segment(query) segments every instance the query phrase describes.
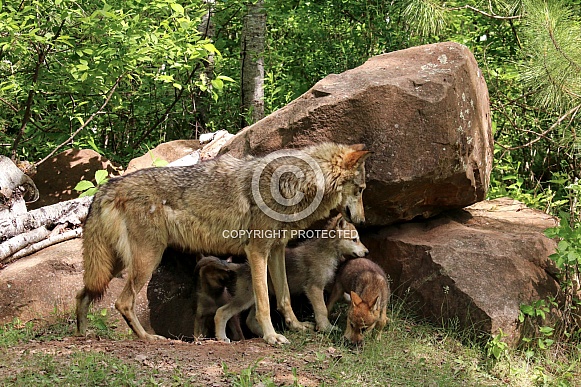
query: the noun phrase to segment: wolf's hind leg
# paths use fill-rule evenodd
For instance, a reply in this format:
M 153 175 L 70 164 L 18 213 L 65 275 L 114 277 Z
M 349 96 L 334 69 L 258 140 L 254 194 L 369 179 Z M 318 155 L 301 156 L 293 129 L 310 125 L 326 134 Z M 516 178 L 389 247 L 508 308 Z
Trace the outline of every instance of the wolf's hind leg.
M 129 326 L 138 337 L 145 340 L 166 339 L 162 336 L 156 335 L 152 335 L 146 332 L 135 314 L 135 301 L 137 295 L 151 276 L 161 259 L 163 249 L 132 248 L 133 258 L 129 267 L 127 281 L 122 291 L 115 304 L 116 309 L 120 312 Z
M 76 311 L 77 321 L 76 336 L 83 336 L 85 335 L 88 323 L 87 318 L 88 310 L 92 300 L 86 288 L 84 286 L 83 289 L 78 292 L 76 296 Z

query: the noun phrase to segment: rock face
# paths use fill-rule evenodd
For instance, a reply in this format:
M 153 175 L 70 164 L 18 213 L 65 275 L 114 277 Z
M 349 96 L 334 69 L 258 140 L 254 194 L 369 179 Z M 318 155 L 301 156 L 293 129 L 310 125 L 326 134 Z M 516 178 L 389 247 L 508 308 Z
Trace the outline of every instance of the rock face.
M 198 140 L 176 140 L 160 144 L 149 152 L 130 161 L 126 169 L 126 173 L 132 172 L 137 170 L 154 166 L 155 161 L 159 160 L 163 160 L 169 163 L 185 156 L 201 148 L 201 146 Z
M 514 342 L 520 337 L 517 319 L 520 305 L 535 300 L 557 295 L 559 287 L 551 275 L 555 271 L 548 256 L 555 252 L 556 242 L 543 235 L 543 231 L 558 224 L 554 218 L 543 213 L 527 208 L 519 202 L 509 199 L 497 199 L 476 204 L 463 210 L 452 211 L 427 221 L 406 223 L 382 228 L 378 231 L 369 230 L 360 237 L 370 251 L 370 258 L 382 266 L 392 281 L 392 290 L 421 315 L 439 324 L 446 321 L 458 319 L 460 326 L 497 334 L 499 327 L 508 336 L 508 340 Z
M 38 166 L 36 174 L 33 179 L 39 191 L 39 200 L 28 205 L 29 210 L 38 208 L 78 197 L 80 194 L 73 189 L 79 181 L 84 180 L 94 181 L 94 175 L 97 170 L 106 170 L 112 175 L 118 175 L 120 168 L 93 150 L 87 149 L 69 149 L 55 156 Z
M 75 239 L 51 246 L 36 253 L 12 263 L 0 270 L 0 325 L 12 322 L 17 316 L 22 322 L 37 319 L 48 319 L 54 316 L 55 312 L 68 315 L 75 308 L 76 302 L 75 295 L 83 287 L 82 239 Z M 115 309 L 114 302 L 124 286 L 124 280 L 120 278 L 113 278 L 103 298 L 93 306 L 94 310 L 107 309 L 110 317 L 119 320 L 118 327 L 123 333 L 129 329 L 121 316 Z M 136 312 L 145 329 L 150 330 L 149 319 L 145 291 L 141 291 L 136 300 Z
M 428 217 L 448 209 L 462 208 L 484 199 L 488 186 L 493 154 L 488 93 L 484 79 L 471 52 L 464 46 L 454 43 L 441 43 L 417 47 L 373 57 L 361 66 L 338 75 L 330 75 L 319 82 L 309 91 L 283 108 L 237 134 L 221 151 L 239 157 L 246 154 L 262 155 L 284 147 L 300 147 L 324 141 L 333 141 L 343 143 L 364 143 L 376 153 L 366 161 L 368 187 L 364 194 L 367 225 L 388 225 L 400 220 L 409 220 L 419 216 Z

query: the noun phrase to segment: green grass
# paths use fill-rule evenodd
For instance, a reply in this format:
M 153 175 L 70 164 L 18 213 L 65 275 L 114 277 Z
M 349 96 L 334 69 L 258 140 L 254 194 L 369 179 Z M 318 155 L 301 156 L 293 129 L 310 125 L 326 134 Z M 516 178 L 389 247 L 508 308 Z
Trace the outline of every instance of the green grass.
M 473 333 L 451 328 L 453 324 L 443 328 L 419 322 L 396 307 L 392 313 L 391 321 L 381 334 L 380 341 L 371 335 L 359 349 L 343 344 L 341 331 L 337 330 L 327 334 L 285 332 L 292 344 L 283 347 L 283 353 L 271 358 L 265 353 L 265 360 L 272 362 L 288 362 L 293 372 L 287 385 L 301 386 L 301 376 L 317 375 L 325 386 L 560 386 L 581 386 L 581 344 L 555 342 L 549 349 L 502 349 L 496 357 L 490 357 L 486 346 Z M 10 349 L 20 343 L 62 340 L 70 336 L 75 324 L 72 316 L 64 314 L 51 323 L 37 321 L 24 324 L 17 320 L 0 328 L 0 385 L 34 386 L 51 385 L 77 386 L 90 385 L 125 386 L 136 385 L 198 385 L 195 378 L 185 376 L 181 371 L 185 364 L 177 364 L 175 368 L 164 370 L 145 366 L 139 362 L 119 358 L 110 353 L 90 351 L 73 348 L 67 353 L 54 353 L 38 350 L 16 354 Z M 223 371 L 232 386 L 275 386 L 275 378 L 268 367 L 261 367 L 258 360 L 255 364 L 236 372 L 229 371 L 224 362 Z M 128 338 L 112 330 L 113 323 L 103 311 L 92 312 L 91 329 L 102 337 L 118 340 Z M 339 326 L 344 327 L 345 321 L 339 318 Z
M 8 376 L 0 380 L 0 384 L 4 385 L 27 386 L 92 386 L 96 385 L 121 386 L 131 386 L 156 385 L 152 382 L 155 371 L 144 372 L 140 367 L 127 364 L 115 357 L 104 353 L 95 353 L 75 352 L 63 359 L 47 354 L 31 354 L 20 366 L 20 371 L 12 376 Z

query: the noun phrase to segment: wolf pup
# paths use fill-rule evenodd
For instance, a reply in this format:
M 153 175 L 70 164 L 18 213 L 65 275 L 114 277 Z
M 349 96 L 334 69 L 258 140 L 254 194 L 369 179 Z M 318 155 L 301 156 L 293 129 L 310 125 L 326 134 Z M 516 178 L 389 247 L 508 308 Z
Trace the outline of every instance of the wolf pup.
M 358 224 L 364 221 L 362 193 L 366 185 L 364 161 L 371 154 L 360 145 L 349 146 L 331 143 L 324 143 L 301 149 L 277 151 L 264 157 L 249 157 L 243 160 L 225 155 L 195 165 L 144 169 L 112 179 L 97 192 L 90 208 L 83 230 L 84 287 L 77 294 L 77 335 L 85 335 L 88 309 L 93 301 L 102 297 L 111 279 L 127 267 L 127 283 L 114 304 L 135 334 L 141 339 L 152 340 L 162 337 L 146 332 L 134 312 L 135 296 L 149 279 L 160 261 L 164 250 L 168 246 L 211 255 L 246 255 L 251 269 L 253 290 L 257 305 L 256 317 L 265 341 L 271 344 L 289 343 L 284 336 L 275 332 L 270 316 L 267 276 L 270 272 L 278 306 L 284 316 L 286 325 L 293 330 L 306 330 L 310 325 L 298 321 L 291 307 L 284 262 L 285 247 L 293 231 L 305 229 L 316 221 L 328 217 L 331 210 L 338 209 L 347 221 Z
M 355 257 L 362 257 L 368 254 L 367 248 L 361 243 L 355 226 L 344 219 L 341 214 L 328 221 L 325 230 L 325 235 L 307 240 L 292 248 L 287 247 L 285 251 L 285 262 L 289 288 L 291 295 L 306 294 L 314 310 L 317 329 L 324 331 L 329 330 L 333 327 L 329 321 L 323 295 L 325 287 L 333 281 L 338 264 L 344 260 L 344 256 Z M 234 291 L 234 296 L 230 302 L 222 306 L 216 311 L 215 320 L 216 336 L 218 340 L 229 342 L 230 341 L 226 335 L 226 324 L 234 316 L 254 305 L 254 299 L 251 292 L 251 279 L 250 270 L 239 270 Z M 256 334 L 261 335 L 260 327 L 256 326 L 253 310 L 248 314 L 247 325 Z
M 211 337 L 210 331 L 214 332 L 214 316 L 217 309 L 228 302 L 232 299 L 231 290 L 236 281 L 236 271 L 238 267 L 244 265 L 233 263 L 229 260 L 222 260 L 213 256 L 209 256 L 201 259 L 197 264 L 194 270 L 195 285 L 194 294 L 194 326 L 193 333 L 195 338 L 206 337 Z M 240 324 L 239 316 L 236 315 L 230 320 L 228 325 L 234 340 L 244 340 L 244 336 Z
M 347 324 L 344 337 L 353 344 L 360 344 L 363 340 L 365 333 L 376 327 L 379 333 L 387 323 L 386 309 L 390 296 L 390 288 L 384 272 L 377 264 L 366 258 L 358 258 L 347 261 L 341 266 L 336 276 L 336 280 L 329 297 L 327 308 L 330 313 L 336 301 L 346 292 L 350 294 L 351 301 L 347 314 Z

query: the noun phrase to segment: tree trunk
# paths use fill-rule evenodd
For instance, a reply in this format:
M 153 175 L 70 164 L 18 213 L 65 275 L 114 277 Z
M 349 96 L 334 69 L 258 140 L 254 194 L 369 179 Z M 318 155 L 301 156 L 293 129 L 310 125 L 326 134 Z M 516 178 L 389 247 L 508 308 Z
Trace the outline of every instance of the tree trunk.
M 203 91 L 199 88 L 194 92 L 192 100 L 194 114 L 195 130 L 195 138 L 199 138 L 199 135 L 207 132 L 206 125 L 208 118 L 210 107 L 210 99 L 207 95 L 212 89 L 212 85 L 211 81 L 214 76 L 214 53 L 209 53 L 204 64 L 203 77 L 206 83 L 207 90 Z M 198 31 L 200 32 L 202 39 L 206 39 L 213 41 L 215 34 L 215 28 L 213 20 L 214 12 L 214 0 L 204 0 L 207 11 L 202 17 L 201 23 L 198 27 Z
M 263 0 L 259 0 L 254 3 L 247 4 L 247 12 L 244 18 L 242 32 L 241 45 L 242 66 L 241 73 L 241 88 L 242 116 L 241 127 L 252 124 L 264 117 L 264 53 L 266 30 L 266 16 Z

